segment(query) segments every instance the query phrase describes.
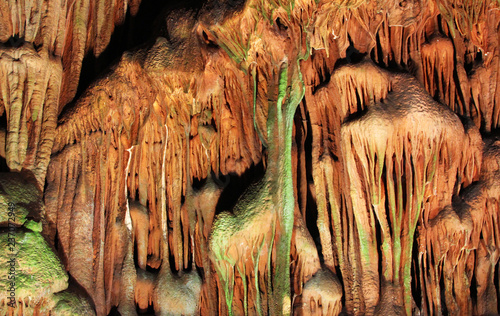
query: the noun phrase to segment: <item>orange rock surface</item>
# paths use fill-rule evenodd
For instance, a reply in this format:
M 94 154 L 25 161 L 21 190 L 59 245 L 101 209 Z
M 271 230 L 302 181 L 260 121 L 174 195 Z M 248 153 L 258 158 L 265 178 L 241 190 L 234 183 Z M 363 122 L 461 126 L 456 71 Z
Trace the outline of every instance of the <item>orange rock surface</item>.
M 33 300 L 19 296 L 17 307 L 8 307 L 5 298 L 0 307 L 8 315 L 76 313 L 103 315 L 337 315 L 342 312 L 348 315 L 483 315 L 500 313 L 500 2 L 494 0 L 459 1 L 455 0 L 230 0 L 164 4 L 160 1 L 96 0 L 19 1 L 5 0 L 0 5 L 0 171 L 15 174 L 7 183 L 13 188 L 24 186 L 39 202 L 22 206 L 27 221 L 16 222 L 16 229 L 35 230 L 41 225 L 41 233 L 69 274 L 69 290 Z M 1 188 L 0 203 L 6 213 L 11 202 L 12 189 Z M 120 40 L 136 44 L 137 34 L 143 39 L 138 46 L 117 45 Z M 140 23 L 150 24 L 151 35 Z

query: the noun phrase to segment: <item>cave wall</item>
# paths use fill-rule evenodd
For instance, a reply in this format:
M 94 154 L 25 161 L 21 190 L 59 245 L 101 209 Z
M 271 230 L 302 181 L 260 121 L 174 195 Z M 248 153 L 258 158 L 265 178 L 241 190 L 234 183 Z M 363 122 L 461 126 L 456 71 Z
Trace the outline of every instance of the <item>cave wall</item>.
M 0 294 L 4 313 L 117 314 L 201 315 L 284 314 L 311 315 L 420 314 L 496 314 L 499 310 L 500 202 L 500 49 L 500 3 L 496 1 L 408 0 L 400 1 L 331 1 L 287 0 L 210 1 L 150 9 L 161 11 L 150 39 L 108 61 L 107 70 L 93 80 L 80 76 L 81 68 L 110 48 L 113 30 L 141 12 L 140 1 L 7 1 L 0 5 L 0 151 L 4 173 L 0 176 L 2 212 L 8 213 L 12 204 L 21 218 L 12 228 L 26 244 L 34 242 L 58 255 L 52 266 L 58 286 L 18 284 L 15 307 L 8 306 L 8 293 Z M 47 276 L 28 268 L 34 261 L 18 260 L 19 269 L 34 278 Z M 2 219 L 3 235 L 10 226 L 9 219 Z

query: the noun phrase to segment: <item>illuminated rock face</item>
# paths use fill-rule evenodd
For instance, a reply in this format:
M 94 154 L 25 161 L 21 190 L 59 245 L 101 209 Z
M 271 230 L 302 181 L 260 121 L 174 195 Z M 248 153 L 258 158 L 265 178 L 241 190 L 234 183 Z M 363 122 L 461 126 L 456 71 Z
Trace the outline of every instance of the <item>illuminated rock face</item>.
M 0 112 L 0 155 L 5 173 L 0 176 L 1 226 L 9 229 L 9 212 L 15 208 L 14 230 L 18 240 L 20 278 L 30 278 L 18 288 L 15 307 L 1 306 L 6 313 L 98 314 L 219 315 L 336 315 L 343 311 L 348 315 L 453 314 L 495 314 L 499 312 L 500 204 L 500 3 L 496 1 L 340 1 L 286 0 L 210 1 L 162 11 L 152 40 L 124 53 L 75 100 L 81 70 L 91 57 L 104 54 L 116 26 L 144 10 L 161 11 L 134 1 L 7 1 L 0 5 Z M 33 259 L 31 251 L 46 253 L 49 265 Z

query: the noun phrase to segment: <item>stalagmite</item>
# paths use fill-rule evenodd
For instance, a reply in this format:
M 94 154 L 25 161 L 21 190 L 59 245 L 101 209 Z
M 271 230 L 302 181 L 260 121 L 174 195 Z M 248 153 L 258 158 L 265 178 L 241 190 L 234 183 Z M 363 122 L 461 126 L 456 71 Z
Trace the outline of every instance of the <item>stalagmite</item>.
M 224 288 L 226 302 L 229 314 L 233 314 L 233 304 L 235 275 L 238 270 L 242 279 L 247 279 L 246 270 L 247 262 L 250 262 L 254 267 L 247 272 L 254 274 L 255 281 L 248 285 L 256 285 L 256 295 L 259 296 L 259 285 L 258 274 L 266 272 L 260 270 L 270 263 L 270 249 L 274 241 L 275 227 L 271 225 L 275 220 L 274 208 L 266 193 L 271 189 L 268 181 L 254 185 L 247 190 L 246 196 L 240 199 L 239 206 L 236 206 L 232 213 L 222 213 L 215 219 L 210 238 L 210 249 L 212 256 L 212 261 L 219 275 L 220 282 Z M 256 310 L 259 314 L 262 307 L 256 305 Z M 260 300 L 257 296 L 255 300 L 258 305 Z M 242 244 L 247 246 L 241 248 Z
M 294 274 L 294 279 L 296 282 L 294 290 L 295 294 L 300 294 L 302 291 L 303 285 L 310 280 L 312 276 L 316 274 L 321 268 L 319 255 L 313 240 L 305 225 L 304 221 L 300 217 L 296 216 L 294 226 L 294 236 L 292 240 L 292 258 L 296 258 L 294 262 L 292 262 Z
M 135 301 L 139 310 L 147 310 L 149 306 L 153 303 L 154 291 L 155 279 L 155 275 L 150 272 L 138 269 L 137 272 L 137 283 L 135 289 Z
M 332 273 L 328 271 L 318 271 L 305 285 L 301 297 L 296 300 L 300 303 L 295 305 L 297 309 L 295 314 L 302 315 L 339 315 L 342 309 L 342 305 L 341 301 L 342 295 L 342 289 L 339 281 Z

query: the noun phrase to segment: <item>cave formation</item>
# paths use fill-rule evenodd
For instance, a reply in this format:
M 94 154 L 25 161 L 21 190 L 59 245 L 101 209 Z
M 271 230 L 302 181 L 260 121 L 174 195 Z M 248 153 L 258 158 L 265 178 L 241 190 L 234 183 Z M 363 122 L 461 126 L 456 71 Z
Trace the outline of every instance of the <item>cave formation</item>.
M 500 312 L 500 2 L 496 0 L 209 0 L 178 3 L 149 0 L 4 0 L 0 4 L 0 243 L 2 247 L 0 309 L 3 315 L 397 315 L 492 315 Z M 15 285 L 8 283 L 11 269 L 15 270 Z

